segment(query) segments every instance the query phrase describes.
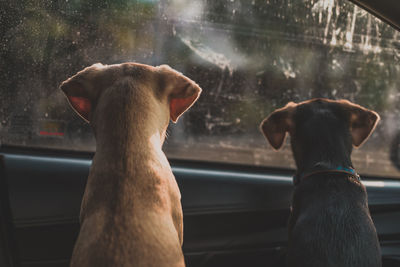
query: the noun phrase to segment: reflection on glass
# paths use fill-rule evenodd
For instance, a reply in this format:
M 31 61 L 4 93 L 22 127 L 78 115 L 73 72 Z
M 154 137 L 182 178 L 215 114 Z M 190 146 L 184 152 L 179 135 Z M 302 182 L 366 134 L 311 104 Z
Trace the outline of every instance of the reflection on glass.
M 383 117 L 380 125 L 365 146 L 353 153 L 353 161 L 361 173 L 381 176 L 400 177 L 399 173 L 390 160 L 391 141 L 399 134 L 400 72 L 398 61 L 400 41 L 398 32 L 348 1 L 340 0 L 291 0 L 285 1 L 261 0 L 186 1 L 180 0 L 161 1 L 151 0 L 142 1 L 120 0 L 57 1 L 44 0 L 25 3 L 10 1 L 4 7 L 5 13 L 1 17 L 1 92 L 0 123 L 1 143 L 72 150 L 94 151 L 95 144 L 89 125 L 84 124 L 71 110 L 62 94 L 57 88 L 60 82 L 84 67 L 99 62 L 106 64 L 134 61 L 155 65 L 168 64 L 199 83 L 204 90 L 200 100 L 177 124 L 170 127 L 170 136 L 164 147 L 169 158 L 215 161 L 286 168 L 294 168 L 289 146 L 278 152 L 273 152 L 257 129 L 260 121 L 271 112 L 291 101 L 300 101 L 314 97 L 345 98 L 377 111 Z

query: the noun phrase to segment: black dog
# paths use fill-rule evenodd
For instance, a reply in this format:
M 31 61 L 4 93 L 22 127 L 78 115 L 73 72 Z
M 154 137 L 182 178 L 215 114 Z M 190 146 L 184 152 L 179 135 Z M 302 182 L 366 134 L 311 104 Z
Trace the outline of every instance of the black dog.
M 352 145 L 359 147 L 371 134 L 379 120 L 379 115 L 373 111 L 369 110 L 345 100 L 312 99 L 298 104 L 291 102 L 284 107 L 275 111 L 261 123 L 261 129 L 271 145 L 277 150 L 281 147 L 288 132 L 291 137 L 291 144 L 294 157 L 297 167 L 297 173 L 294 179 L 295 186 L 289 223 L 289 239 L 287 257 L 287 266 L 308 267 L 372 267 L 381 266 L 381 256 L 377 233 L 370 215 L 367 202 L 367 193 L 352 165 L 351 159 Z

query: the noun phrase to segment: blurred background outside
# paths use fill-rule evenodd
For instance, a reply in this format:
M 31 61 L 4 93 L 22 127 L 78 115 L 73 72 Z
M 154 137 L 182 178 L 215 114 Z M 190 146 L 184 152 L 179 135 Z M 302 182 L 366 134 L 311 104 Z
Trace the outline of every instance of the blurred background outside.
M 170 136 L 163 147 L 169 158 L 257 165 L 281 168 L 295 168 L 288 143 L 280 152 L 273 151 L 258 129 L 258 125 L 269 113 L 291 101 L 297 102 L 316 97 L 350 100 L 378 112 L 382 119 L 375 132 L 363 147 L 353 152 L 353 161 L 359 173 L 387 177 L 400 177 L 400 173 L 391 159 L 397 153 L 400 128 L 400 37 L 398 32 L 348 1 L 342 0 L 204 0 L 193 1 L 177 0 L 24 0 L 2 1 L 0 13 L 0 143 L 5 144 L 66 150 L 95 151 L 95 142 L 90 127 L 73 112 L 58 87 L 61 82 L 85 67 L 95 63 L 111 64 L 131 61 L 154 65 L 167 64 L 194 80 L 203 88 L 203 94 L 196 104 L 174 125 L 169 127 Z

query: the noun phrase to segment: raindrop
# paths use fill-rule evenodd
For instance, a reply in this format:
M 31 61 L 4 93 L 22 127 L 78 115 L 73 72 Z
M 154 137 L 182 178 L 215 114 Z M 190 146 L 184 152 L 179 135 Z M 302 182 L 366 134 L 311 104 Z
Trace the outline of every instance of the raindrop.
M 45 113 L 45 117 L 48 117 L 48 113 Z

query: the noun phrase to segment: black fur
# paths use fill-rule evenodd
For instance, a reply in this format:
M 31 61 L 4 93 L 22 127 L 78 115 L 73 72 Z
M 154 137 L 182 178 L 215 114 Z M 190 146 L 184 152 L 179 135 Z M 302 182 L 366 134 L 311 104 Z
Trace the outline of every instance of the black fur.
M 294 190 L 291 215 L 289 222 L 289 239 L 287 259 L 287 265 L 291 267 L 376 267 L 381 266 L 380 249 L 377 234 L 368 209 L 366 188 L 353 176 L 342 173 L 320 173 L 301 180 Z M 322 166 L 327 169 L 333 169 L 338 166 L 351 167 L 352 138 L 350 132 L 350 112 L 334 102 L 326 102 L 322 100 L 316 100 L 297 106 L 293 114 L 294 128 L 290 131 L 293 154 L 298 168 L 298 176 L 311 173 Z

